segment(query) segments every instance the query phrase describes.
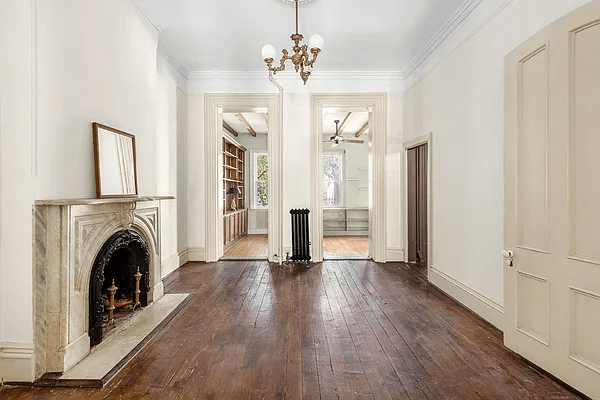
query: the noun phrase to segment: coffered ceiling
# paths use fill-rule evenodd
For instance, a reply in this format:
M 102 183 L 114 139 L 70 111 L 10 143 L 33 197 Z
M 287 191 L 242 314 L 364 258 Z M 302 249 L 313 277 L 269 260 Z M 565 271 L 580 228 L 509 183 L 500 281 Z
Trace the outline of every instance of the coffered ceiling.
M 315 68 L 325 71 L 404 71 L 420 56 L 431 41 L 450 29 L 455 22 L 482 0 L 313 0 L 299 6 L 300 31 L 305 37 L 305 42 L 314 33 L 322 34 L 325 44 Z M 294 5 L 278 0 L 133 0 L 159 31 L 159 45 L 178 62 L 184 71 L 239 71 L 243 72 L 262 71 L 266 68 L 261 57 L 261 49 L 264 44 L 273 44 L 277 49 L 279 54 L 284 47 L 291 51 L 292 42 L 289 37 L 295 30 Z

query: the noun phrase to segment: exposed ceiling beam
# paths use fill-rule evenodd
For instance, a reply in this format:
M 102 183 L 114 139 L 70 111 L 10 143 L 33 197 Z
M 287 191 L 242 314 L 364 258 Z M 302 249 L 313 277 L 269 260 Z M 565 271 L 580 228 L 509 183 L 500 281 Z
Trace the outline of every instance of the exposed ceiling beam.
M 223 121 L 223 125 L 224 129 L 228 131 L 231 134 L 236 137 L 238 137 L 238 132 L 233 129 L 227 122 Z
M 347 124 L 352 114 L 352 112 L 348 112 L 347 114 L 339 126 L 338 134 L 341 135 Z
M 248 131 L 253 137 L 256 137 L 256 133 L 254 129 L 253 129 L 251 125 L 243 115 L 242 113 L 236 113 L 236 115 L 240 121 L 245 127 Z
M 357 132 L 355 135 L 355 137 L 359 137 L 368 129 L 369 125 L 369 121 L 367 121 Z

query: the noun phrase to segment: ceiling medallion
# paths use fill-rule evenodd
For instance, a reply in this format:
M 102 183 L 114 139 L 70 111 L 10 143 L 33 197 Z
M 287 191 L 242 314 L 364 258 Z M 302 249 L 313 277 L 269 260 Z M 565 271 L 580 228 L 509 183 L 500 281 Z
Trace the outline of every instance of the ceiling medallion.
M 294 43 L 293 50 L 294 54 L 290 56 L 286 48 L 282 50 L 282 55 L 279 67 L 273 67 L 273 63 L 277 52 L 274 46 L 267 44 L 262 49 L 262 56 L 267 66 L 270 73 L 274 74 L 285 69 L 285 61 L 291 60 L 294 65 L 295 71 L 299 73 L 305 85 L 311 73 L 308 69 L 312 68 L 315 61 L 324 44 L 323 38 L 319 35 L 315 34 L 310 37 L 308 44 L 299 45 L 304 37 L 298 31 L 298 7 L 299 3 L 304 3 L 311 0 L 282 0 L 283 2 L 295 4 L 296 24 L 296 33 L 292 34 L 291 38 Z M 309 58 L 308 49 L 312 55 L 312 59 Z

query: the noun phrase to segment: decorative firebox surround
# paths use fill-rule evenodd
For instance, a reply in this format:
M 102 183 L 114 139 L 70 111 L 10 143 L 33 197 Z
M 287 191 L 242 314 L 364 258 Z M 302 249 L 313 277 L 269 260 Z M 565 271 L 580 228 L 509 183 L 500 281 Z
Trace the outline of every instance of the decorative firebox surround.
M 89 321 L 89 284 L 95 260 L 107 240 L 116 233 L 123 230 L 131 230 L 138 234 L 144 241 L 149 253 L 149 289 L 147 296 L 147 303 L 160 299 L 163 295 L 160 267 L 160 209 L 161 201 L 175 198 L 170 196 L 118 199 L 78 199 L 37 201 L 35 206 L 34 287 L 34 331 L 36 363 L 36 378 L 47 372 L 65 372 L 86 356 L 90 352 Z
M 139 271 L 140 277 L 140 303 L 142 307 L 147 306 L 150 289 L 150 278 L 149 263 L 150 253 L 144 239 L 134 230 L 120 230 L 109 238 L 104 244 L 95 260 L 89 282 L 89 321 L 88 330 L 90 338 L 90 345 L 93 346 L 100 343 L 103 338 L 103 318 L 105 311 L 104 300 L 102 296 L 103 290 L 111 285 L 112 278 L 119 279 L 118 284 L 119 295 L 123 294 L 132 299 L 134 298 L 135 284 L 134 274 Z M 123 260 L 120 254 L 125 254 L 130 260 Z M 120 270 L 113 271 L 112 265 Z

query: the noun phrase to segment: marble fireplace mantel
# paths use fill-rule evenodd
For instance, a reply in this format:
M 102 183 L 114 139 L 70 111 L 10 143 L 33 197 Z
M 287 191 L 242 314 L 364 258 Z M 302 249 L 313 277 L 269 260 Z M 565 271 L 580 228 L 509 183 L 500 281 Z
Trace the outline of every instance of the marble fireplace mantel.
M 155 301 L 164 296 L 160 268 L 161 264 L 160 253 L 160 210 L 162 200 L 173 200 L 174 196 L 143 196 L 132 198 L 95 198 L 40 200 L 35 202 L 34 283 L 34 330 L 36 362 L 36 378 L 47 372 L 64 373 L 90 353 L 88 296 L 90 275 L 96 256 L 107 239 L 120 230 L 129 229 L 138 232 L 145 241 L 150 253 L 150 285 L 149 302 Z

